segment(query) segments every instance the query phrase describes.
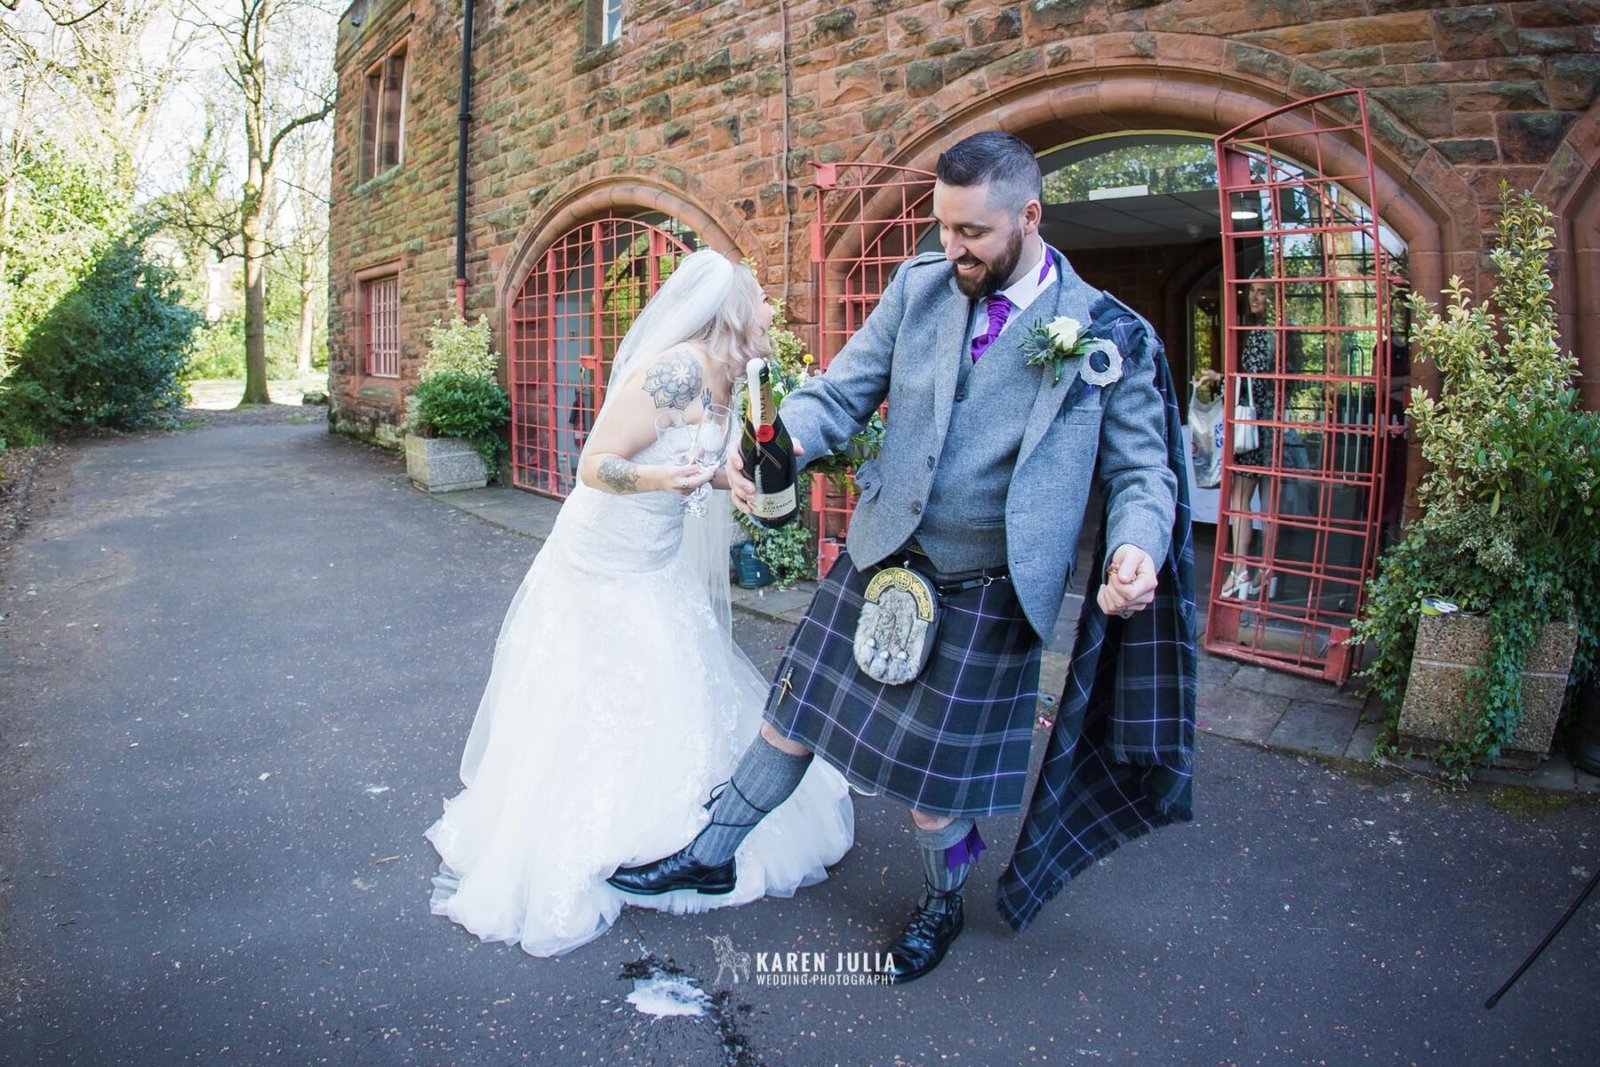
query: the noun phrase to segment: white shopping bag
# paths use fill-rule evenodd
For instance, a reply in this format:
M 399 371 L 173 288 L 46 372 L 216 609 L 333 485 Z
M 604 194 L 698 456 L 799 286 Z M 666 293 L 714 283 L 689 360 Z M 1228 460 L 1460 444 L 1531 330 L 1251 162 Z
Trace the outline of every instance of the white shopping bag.
M 1198 487 L 1210 488 L 1219 487 L 1222 475 L 1224 410 L 1220 393 L 1209 402 L 1202 402 L 1198 397 L 1198 389 L 1192 385 L 1188 409 L 1188 422 L 1191 432 L 1191 445 L 1195 482 Z

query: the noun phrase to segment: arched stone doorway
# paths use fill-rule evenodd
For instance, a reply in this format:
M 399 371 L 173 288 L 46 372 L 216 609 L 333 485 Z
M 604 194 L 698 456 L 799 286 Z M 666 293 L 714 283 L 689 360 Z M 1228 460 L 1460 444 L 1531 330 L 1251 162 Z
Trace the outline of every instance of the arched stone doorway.
M 1224 97 L 1242 119 L 1268 111 L 1276 101 L 1259 100 L 1259 111 L 1245 112 L 1243 96 L 1218 93 L 1214 83 L 1197 92 L 1186 92 L 1178 79 L 1134 91 L 1114 78 L 1083 100 L 1083 115 L 1075 114 L 1074 101 L 1082 87 L 1058 88 L 984 107 L 896 159 L 885 184 L 898 185 L 915 169 L 930 170 L 940 149 L 963 135 L 999 124 L 1034 144 L 1050 177 L 1044 236 L 1068 255 L 1084 279 L 1120 294 L 1151 320 L 1167 342 L 1174 375 L 1180 383 L 1201 367 L 1225 359 L 1222 314 L 1232 294 L 1221 292 L 1222 230 L 1213 144 Z M 874 246 L 873 234 L 851 232 L 850 222 L 905 228 L 905 221 L 866 211 L 886 198 L 857 195 L 861 219 L 819 197 L 819 234 L 833 225 L 844 235 L 836 242 L 816 249 L 821 322 L 859 320 L 874 294 L 849 293 L 850 311 L 829 307 L 830 286 L 863 273 L 845 261 Z M 1361 199 L 1390 205 L 1404 223 L 1386 231 L 1423 285 L 1438 287 L 1441 205 L 1417 199 L 1415 191 L 1381 173 L 1377 181 L 1366 183 Z M 1339 664 L 1338 628 L 1319 625 L 1317 635 L 1301 644 L 1310 649 L 1282 665 L 1338 679 L 1345 676 L 1349 659 Z M 1314 160 L 1333 175 L 1369 171 L 1362 137 L 1319 146 Z M 1162 165 L 1156 181 L 1108 180 L 1118 172 L 1116 156 L 1138 157 L 1149 171 L 1153 148 Z M 1135 120 L 1120 126 L 1102 109 L 1107 100 L 1121 100 Z M 1307 583 L 1283 585 L 1284 597 L 1317 600 Z M 918 251 L 938 247 L 930 224 L 915 243 Z M 1363 548 L 1355 576 L 1355 589 L 1371 563 L 1371 552 Z M 1341 597 L 1338 609 L 1347 621 L 1356 606 L 1353 598 Z M 925 206 L 926 201 L 899 191 L 900 198 Z M 1217 515 L 1216 492 L 1213 488 L 1210 512 Z M 1300 173 L 1321 179 L 1308 165 Z M 1402 450 L 1393 466 L 1404 468 Z M 1084 176 L 1098 170 L 1099 182 Z

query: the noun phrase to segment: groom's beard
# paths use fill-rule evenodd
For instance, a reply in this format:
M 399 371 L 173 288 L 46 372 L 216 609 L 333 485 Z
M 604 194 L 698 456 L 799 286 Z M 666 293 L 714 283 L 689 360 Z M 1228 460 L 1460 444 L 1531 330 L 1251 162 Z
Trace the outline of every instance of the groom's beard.
M 964 277 L 958 272 L 955 277 L 958 287 L 965 296 L 972 299 L 985 298 L 1001 290 L 1016 268 L 1021 256 L 1023 244 L 1023 234 L 1020 227 L 1013 231 L 1011 238 L 1001 256 L 992 263 L 980 260 L 970 254 L 954 262 L 964 266 L 980 263 L 986 268 L 982 273 L 972 277 Z

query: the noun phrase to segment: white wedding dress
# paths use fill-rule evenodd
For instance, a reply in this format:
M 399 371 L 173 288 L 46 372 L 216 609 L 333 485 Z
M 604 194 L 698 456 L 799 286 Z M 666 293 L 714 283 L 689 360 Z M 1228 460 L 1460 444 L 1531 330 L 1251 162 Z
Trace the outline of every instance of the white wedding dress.
M 853 812 L 846 784 L 836 771 L 815 759 L 797 792 L 757 826 L 737 852 L 737 888 L 723 897 L 679 891 L 652 898 L 622 895 L 603 880 L 618 868 L 666 856 L 689 842 L 709 818 L 703 806 L 714 786 L 726 781 L 760 725 L 768 685 L 736 647 L 685 539 L 679 496 L 658 492 L 618 496 L 577 485 L 509 608 L 496 647 L 491 675 L 466 744 L 460 773 L 466 789 L 445 804 L 444 816 L 426 832 L 443 859 L 431 907 L 485 940 L 517 942 L 532 955 L 566 953 L 605 932 L 625 903 L 683 913 L 784 895 L 821 880 L 853 843 Z M 641 463 L 661 462 L 655 443 L 634 458 Z M 725 494 L 718 493 L 709 506 L 727 508 Z

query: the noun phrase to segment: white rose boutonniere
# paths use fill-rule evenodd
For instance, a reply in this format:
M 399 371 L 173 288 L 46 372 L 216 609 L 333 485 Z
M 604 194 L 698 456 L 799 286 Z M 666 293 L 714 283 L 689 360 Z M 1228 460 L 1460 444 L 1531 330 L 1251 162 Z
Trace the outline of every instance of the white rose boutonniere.
M 1081 357 L 1085 359 L 1079 376 L 1086 384 L 1103 387 L 1119 380 L 1122 374 L 1122 358 L 1115 344 L 1107 340 L 1085 338 L 1083 325 L 1069 316 L 1060 316 L 1048 322 L 1034 326 L 1020 344 L 1029 366 L 1050 366 L 1052 373 L 1052 386 L 1059 384 L 1063 360 Z
M 1065 352 L 1070 352 L 1076 344 L 1082 332 L 1082 324 L 1075 319 L 1068 316 L 1060 316 L 1045 325 L 1045 329 L 1053 345 Z

